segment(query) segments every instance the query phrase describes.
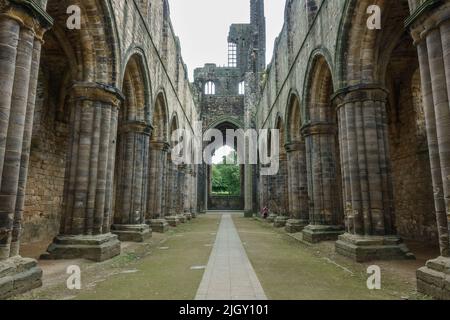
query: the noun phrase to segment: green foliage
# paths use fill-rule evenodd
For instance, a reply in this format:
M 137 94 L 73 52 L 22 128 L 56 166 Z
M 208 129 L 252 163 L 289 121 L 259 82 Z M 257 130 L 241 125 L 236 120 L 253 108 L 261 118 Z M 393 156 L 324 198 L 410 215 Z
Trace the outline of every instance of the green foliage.
M 212 190 L 213 194 L 220 195 L 240 195 L 241 183 L 240 166 L 238 165 L 218 164 L 220 165 L 212 165 Z

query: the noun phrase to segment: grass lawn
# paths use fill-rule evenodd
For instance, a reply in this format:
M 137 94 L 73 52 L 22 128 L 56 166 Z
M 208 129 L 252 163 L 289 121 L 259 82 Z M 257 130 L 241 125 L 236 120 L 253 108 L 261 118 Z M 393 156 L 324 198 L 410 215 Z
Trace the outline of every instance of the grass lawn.
M 91 300 L 108 300 L 112 299 L 125 300 L 129 299 L 138 300 L 155 300 L 194 299 L 204 273 L 203 269 L 190 269 L 195 266 L 205 266 L 208 261 L 220 220 L 218 215 L 202 215 L 192 221 L 172 229 L 166 234 L 155 234 L 146 243 L 138 244 L 127 243 L 121 255 L 110 260 L 100 263 L 95 263 L 83 260 L 79 264 L 81 268 L 82 289 L 78 291 L 66 289 L 66 281 L 68 277 L 63 269 L 57 280 L 53 280 L 51 284 L 17 297 L 15 299 L 68 299 Z M 69 262 L 54 261 L 52 265 Z
M 233 216 L 234 221 L 249 258 L 262 285 L 269 299 L 298 300 L 316 299 L 320 300 L 333 299 L 357 300 L 380 299 L 414 299 L 421 298 L 415 291 L 415 284 L 382 269 L 382 290 L 368 290 L 366 283 L 369 276 L 367 272 L 367 265 L 355 263 L 343 257 L 337 257 L 323 249 L 331 247 L 321 245 L 309 246 L 291 238 L 281 229 L 275 229 L 265 222 Z

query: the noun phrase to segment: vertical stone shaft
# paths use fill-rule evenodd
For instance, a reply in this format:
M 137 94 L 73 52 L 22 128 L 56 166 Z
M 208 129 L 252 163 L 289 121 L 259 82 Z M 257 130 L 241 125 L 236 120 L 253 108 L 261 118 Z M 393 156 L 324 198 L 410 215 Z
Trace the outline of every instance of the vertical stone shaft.
M 21 217 L 15 216 L 16 210 L 17 196 L 19 185 L 25 129 L 27 125 L 27 119 L 28 95 L 30 87 L 30 77 L 33 54 L 34 32 L 27 28 L 21 28 L 18 34 L 18 39 L 16 61 L 14 77 L 11 94 L 10 107 L 5 142 L 5 150 L 3 160 L 3 169 L 1 173 L 0 196 L 0 259 L 8 259 L 12 254 L 16 254 L 17 249 L 11 250 L 11 243 L 14 237 L 17 245 L 19 234 L 18 236 L 19 229 L 16 228 L 17 233 L 13 235 L 14 225 L 14 220 L 20 223 Z
M 118 197 L 115 210 L 116 210 L 114 220 L 115 225 L 136 225 L 145 224 L 145 217 L 147 202 L 147 187 L 149 147 L 149 139 L 151 131 L 150 127 L 144 123 L 136 122 L 130 122 L 122 126 L 121 131 L 121 142 L 119 154 L 122 156 L 119 160 L 118 177 Z
M 152 141 L 150 147 L 149 181 L 148 204 L 147 212 L 148 212 L 146 219 L 149 220 L 153 219 L 164 218 L 163 205 L 165 186 L 164 172 L 166 167 L 167 153 L 169 146 L 167 143 L 163 142 Z
M 450 40 L 447 38 L 450 37 L 450 19 L 448 18 L 436 29 L 431 31 L 428 35 L 426 39 L 430 72 L 436 122 L 436 128 L 440 157 L 440 163 L 442 179 L 442 183 L 447 215 L 447 222 L 450 218 L 450 99 L 450 75 L 448 74 L 450 69 L 450 59 L 449 55 L 450 49 Z M 450 231 L 447 226 L 447 244 L 449 241 L 449 235 Z
M 118 113 L 118 108 L 123 98 L 119 90 L 109 86 L 97 83 L 75 83 L 71 89 L 71 122 L 69 147 L 64 198 L 64 209 L 61 220 L 60 234 L 49 247 L 48 252 L 51 258 L 73 258 L 82 257 L 98 261 L 102 261 L 120 253 L 120 244 L 117 240 L 117 236 L 110 234 L 110 229 L 112 214 L 112 192 L 116 145 Z
M 276 177 L 276 187 L 277 213 L 282 216 L 288 216 L 289 212 L 288 184 L 288 167 L 287 154 L 283 151 L 279 156 L 279 171 Z M 281 145 L 280 148 L 284 148 Z
M 41 40 L 34 40 L 33 54 L 32 61 L 28 94 L 27 108 L 24 132 L 19 179 L 13 227 L 12 240 L 10 257 L 19 255 L 20 241 L 20 237 L 22 229 L 22 223 L 23 211 L 25 203 L 25 190 L 27 181 L 32 134 L 34 115 L 36 92 L 38 79 L 39 65 L 41 49 Z
M 341 224 L 340 208 L 338 198 L 337 181 L 335 136 L 336 132 L 334 124 L 326 124 L 319 123 L 309 125 L 303 128 L 303 132 L 306 142 L 306 148 L 309 159 L 308 176 L 308 187 L 311 200 L 310 215 L 310 224 L 317 225 L 325 225 L 336 226 Z
M 389 159 L 386 112 L 386 104 L 387 94 L 383 89 L 374 87 L 354 89 L 347 93 L 338 107 L 339 131 L 339 138 L 341 149 L 341 155 L 347 232 L 351 234 L 369 236 L 373 235 L 382 236 L 396 234 L 392 204 L 393 200 Z
M 426 43 L 423 42 L 418 45 L 418 53 L 421 77 L 421 87 L 423 99 L 428 145 L 430 160 L 431 173 L 434 192 L 434 199 L 439 237 L 441 256 L 450 257 L 450 248 L 448 226 L 445 201 L 444 196 L 439 147 L 436 128 L 436 117 L 434 107 L 434 100 L 432 90 L 431 78 Z
M 19 23 L 15 20 L 4 17 L 0 17 L 0 47 L 2 54 L 0 57 L 0 65 L 2 85 L 0 87 L 0 170 L 0 186 L 2 181 L 2 175 L 5 158 L 6 144 L 6 140 L 9 124 L 9 120 L 11 109 L 12 92 L 14 83 L 15 69 L 20 28 Z M 4 217 L 0 217 L 0 223 L 3 222 Z
M 309 221 L 309 208 L 307 186 L 306 150 L 304 142 L 298 142 L 286 145 L 288 161 L 288 172 L 289 206 L 290 219 L 300 220 L 304 227 Z

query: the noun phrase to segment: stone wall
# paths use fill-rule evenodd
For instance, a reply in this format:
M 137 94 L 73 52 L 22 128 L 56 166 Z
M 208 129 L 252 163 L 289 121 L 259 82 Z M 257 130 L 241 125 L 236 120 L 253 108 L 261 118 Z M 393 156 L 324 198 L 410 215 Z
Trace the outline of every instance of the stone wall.
M 218 196 L 210 195 L 208 198 L 208 210 L 244 210 L 244 199 L 240 196 Z
M 108 0 L 99 5 L 97 10 L 102 10 L 103 15 L 96 26 L 106 32 L 110 38 L 112 51 L 104 51 L 105 58 L 114 61 L 108 64 L 115 73 L 111 77 L 114 82 L 109 84 L 123 91 L 123 79 L 127 65 L 131 57 L 137 54 L 143 56 L 145 77 L 150 84 L 145 93 L 150 114 L 150 121 L 153 122 L 153 111 L 157 96 L 163 96 L 167 120 L 177 115 L 180 128 L 192 129 L 192 123 L 199 118 L 199 111 L 196 107 L 188 78 L 187 67 L 182 58 L 180 45 L 171 24 L 169 4 L 167 0 L 139 1 Z M 62 208 L 64 181 L 67 162 L 66 156 L 68 145 L 68 125 L 71 108 L 66 101 L 61 101 L 65 91 L 71 84 L 66 82 L 66 72 L 70 67 L 70 61 L 65 57 L 59 40 L 62 34 L 55 38 L 53 30 L 46 33 L 42 56 L 31 151 L 29 175 L 27 184 L 24 217 L 23 243 L 51 239 L 58 234 Z M 51 0 L 41 2 L 55 19 L 56 28 L 60 28 L 65 18 L 54 15 L 66 12 L 58 7 L 64 4 Z

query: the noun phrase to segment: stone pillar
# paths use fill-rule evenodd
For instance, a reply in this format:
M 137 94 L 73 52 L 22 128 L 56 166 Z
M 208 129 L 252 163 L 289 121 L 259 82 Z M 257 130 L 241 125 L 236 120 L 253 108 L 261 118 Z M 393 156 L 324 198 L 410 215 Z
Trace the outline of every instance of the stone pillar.
M 192 218 L 196 218 L 197 216 L 197 194 L 198 190 L 197 181 L 197 166 L 193 164 L 192 167 L 191 185 L 192 191 L 190 194 L 191 196 L 191 212 Z
M 343 187 L 343 198 L 345 210 L 346 226 L 346 233 L 340 236 L 336 244 L 336 252 L 351 258 L 359 262 L 384 259 L 397 259 L 414 258 L 397 234 L 395 224 L 395 217 L 393 203 L 393 194 L 391 170 L 389 160 L 389 146 L 386 104 L 387 100 L 387 91 L 377 86 L 364 85 L 344 89 L 335 96 L 339 127 L 339 139 L 341 159 Z
M 183 214 L 188 221 L 192 220 L 191 207 L 191 193 L 193 192 L 192 187 L 192 173 L 193 175 L 192 169 L 190 165 L 185 165 L 184 173 L 184 179 L 182 182 L 182 187 L 183 189 L 181 195 L 182 193 L 183 203 Z
M 30 4 L 17 5 L 13 3 L 3 6 L 0 16 L 0 78 L 1 82 L 0 91 L 0 259 L 0 300 L 40 286 L 41 282 L 42 272 L 34 259 L 22 258 L 19 254 L 20 241 L 25 192 L 28 170 L 31 139 L 34 115 L 35 97 L 38 77 L 42 38 L 45 31 L 51 27 L 52 19 L 43 12 L 37 10 Z
M 255 212 L 255 208 L 253 206 L 253 197 L 254 189 L 253 191 L 254 169 L 254 165 L 248 164 L 246 164 L 242 167 L 244 167 L 244 191 L 243 189 L 244 195 L 244 216 L 247 217 L 252 217 Z
M 174 186 L 176 190 L 175 205 L 175 212 L 181 223 L 185 223 L 187 219 L 184 213 L 185 213 L 186 192 L 186 188 L 185 182 L 187 173 L 187 169 L 186 165 L 179 165 L 175 167 L 176 169 L 176 181 Z
M 274 227 L 280 228 L 285 227 L 287 222 L 289 218 L 289 206 L 288 183 L 288 166 L 287 155 L 285 152 L 281 152 L 278 159 L 279 163 L 279 169 L 278 173 L 274 177 L 275 182 L 274 184 L 275 188 L 274 192 L 275 196 L 274 200 L 276 204 L 275 208 L 277 216 L 274 220 Z M 284 148 L 281 145 L 280 148 Z
M 343 233 L 343 223 L 342 212 L 339 195 L 337 176 L 336 137 L 336 127 L 334 123 L 315 122 L 305 125 L 302 129 L 302 133 L 305 139 L 307 157 L 308 179 L 309 209 L 309 225 L 302 231 L 304 240 L 313 243 L 328 240 L 337 240 L 338 236 Z
M 436 259 L 428 261 L 425 266 L 417 270 L 417 283 L 419 292 L 430 295 L 437 299 L 450 299 L 450 239 L 449 235 L 450 205 L 450 75 L 450 27 L 450 3 L 446 1 L 425 1 L 412 15 L 408 21 L 418 52 L 420 68 L 424 108 L 433 184 L 435 205 L 440 244 L 441 256 Z
M 261 212 L 262 214 L 262 210 L 265 206 L 269 208 L 269 179 L 270 177 L 266 175 L 262 175 L 260 174 L 259 185 L 259 197 Z M 262 169 L 260 167 L 260 172 L 261 172 Z
M 288 160 L 288 183 L 289 205 L 289 219 L 286 224 L 286 231 L 292 233 L 301 232 L 309 223 L 309 204 L 307 184 L 306 152 L 306 150 L 304 142 L 296 142 L 286 145 Z
M 165 192 L 166 196 L 165 195 L 166 209 L 165 218 L 171 227 L 175 227 L 179 225 L 180 221 L 178 214 L 177 208 L 178 188 L 178 173 L 177 166 L 171 161 L 170 150 L 168 153 L 167 167 L 166 178 L 166 188 Z
M 152 127 L 144 122 L 136 122 L 132 121 L 122 125 L 119 129 L 119 155 L 117 173 L 117 184 L 116 191 L 117 195 L 114 218 L 114 223 L 112 227 L 113 233 L 117 235 L 121 241 L 143 242 L 151 236 L 151 229 L 145 223 L 145 215 L 147 211 L 148 176 L 149 143 Z
M 117 236 L 110 232 L 112 209 L 113 181 L 115 165 L 118 112 L 119 106 L 123 98 L 118 89 L 98 83 L 75 83 L 71 89 L 71 106 L 70 137 L 64 196 L 64 207 L 61 220 L 60 233 L 49 247 L 48 252 L 43 258 L 56 259 L 64 259 L 85 258 L 97 261 L 103 261 L 120 254 L 120 243 Z
M 169 144 L 165 142 L 152 141 L 150 147 L 149 182 L 148 205 L 146 218 L 147 224 L 149 224 L 154 232 L 163 233 L 168 232 L 168 224 L 165 218 L 164 209 L 164 198 L 166 182 L 164 175 L 167 163 L 167 153 L 169 149 Z

